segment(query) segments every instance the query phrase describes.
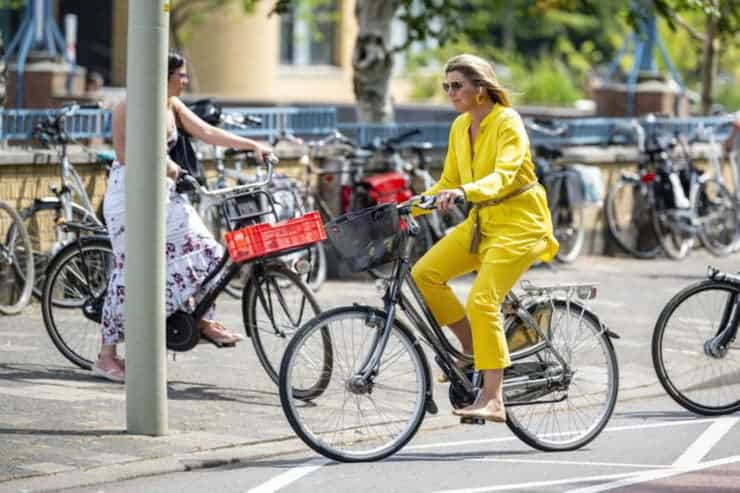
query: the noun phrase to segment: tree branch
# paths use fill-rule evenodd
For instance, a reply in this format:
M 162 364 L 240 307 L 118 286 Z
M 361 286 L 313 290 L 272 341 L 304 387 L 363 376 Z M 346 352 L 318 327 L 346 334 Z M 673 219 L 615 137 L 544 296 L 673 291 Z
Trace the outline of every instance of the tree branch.
M 681 16 L 677 14 L 673 14 L 673 18 L 677 24 L 684 28 L 690 35 L 694 39 L 701 42 L 706 42 L 706 35 L 698 31 L 688 24 Z

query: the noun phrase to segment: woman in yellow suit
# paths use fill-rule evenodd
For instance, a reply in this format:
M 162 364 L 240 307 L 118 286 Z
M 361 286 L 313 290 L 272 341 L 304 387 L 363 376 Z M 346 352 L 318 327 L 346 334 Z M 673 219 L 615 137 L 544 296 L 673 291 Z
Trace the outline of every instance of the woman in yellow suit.
M 509 93 L 499 84 L 491 64 L 476 56 L 463 54 L 453 58 L 446 63 L 444 88 L 455 110 L 461 113 L 451 127 L 448 150 L 440 181 L 424 193 L 438 195 L 440 210 L 446 210 L 459 196 L 474 204 L 469 217 L 427 252 L 413 268 L 412 275 L 439 324 L 449 326 L 460 341 L 465 354 L 473 354 L 476 369 L 482 372 L 484 383 L 477 400 L 470 406 L 452 412 L 461 416 L 475 416 L 494 421 L 506 421 L 502 394 L 503 370 L 510 362 L 500 306 L 505 296 L 519 278 L 536 260 L 549 261 L 556 255 L 559 246 L 554 237 L 545 191 L 537 182 L 530 154 L 528 138 L 521 117 L 511 107 Z M 447 284 L 449 280 L 473 271 L 477 271 L 465 308 Z

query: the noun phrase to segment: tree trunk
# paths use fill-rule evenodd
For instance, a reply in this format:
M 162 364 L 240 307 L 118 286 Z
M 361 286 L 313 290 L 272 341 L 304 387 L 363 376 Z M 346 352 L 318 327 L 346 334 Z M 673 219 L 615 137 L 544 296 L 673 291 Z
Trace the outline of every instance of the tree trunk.
M 386 123 L 394 121 L 394 114 L 389 89 L 389 85 L 393 64 L 392 52 L 388 44 L 391 31 L 391 22 L 400 5 L 400 0 L 357 0 L 355 13 L 358 24 L 358 33 L 353 55 L 353 84 L 357 107 L 358 121 L 363 122 L 375 122 Z
M 713 99 L 713 83 L 716 71 L 719 52 L 716 45 L 718 42 L 717 36 L 718 18 L 712 15 L 707 15 L 706 22 L 706 28 L 701 69 L 702 83 L 702 92 L 701 96 L 702 108 L 702 114 L 707 115 L 710 113 Z

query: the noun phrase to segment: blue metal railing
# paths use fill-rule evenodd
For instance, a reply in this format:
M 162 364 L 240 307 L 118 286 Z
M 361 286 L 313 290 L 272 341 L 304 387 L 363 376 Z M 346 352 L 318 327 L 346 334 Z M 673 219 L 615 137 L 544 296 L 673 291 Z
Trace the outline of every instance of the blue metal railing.
M 339 123 L 335 107 L 275 108 L 227 107 L 222 110 L 227 114 L 250 115 L 262 118 L 262 126 L 255 128 L 226 127 L 238 134 L 258 138 L 270 139 L 284 132 L 307 138 L 320 137 L 338 129 L 360 145 L 370 144 L 375 138 L 393 137 L 412 129 L 419 129 L 421 133 L 410 138 L 405 144 L 417 142 L 430 142 L 437 148 L 443 149 L 447 146 L 450 123 L 429 122 L 385 124 Z M 604 145 L 611 141 L 616 144 L 635 144 L 629 130 L 629 118 L 579 118 L 553 120 L 554 126 L 565 125 L 568 130 L 561 135 L 553 137 L 530 130 L 529 137 L 533 145 L 547 144 L 561 146 Z M 6 145 L 9 140 L 31 141 L 34 127 L 38 122 L 53 114 L 55 110 L 45 110 L 10 109 L 0 111 L 0 142 Z M 72 138 L 111 138 L 112 115 L 109 110 L 82 109 L 66 120 L 66 128 Z M 657 118 L 652 123 L 643 118 L 639 120 L 648 132 L 652 130 L 673 133 L 689 133 L 700 125 L 714 126 L 732 121 L 731 115 L 722 117 Z M 717 136 L 719 140 L 729 133 L 729 126 L 724 126 Z

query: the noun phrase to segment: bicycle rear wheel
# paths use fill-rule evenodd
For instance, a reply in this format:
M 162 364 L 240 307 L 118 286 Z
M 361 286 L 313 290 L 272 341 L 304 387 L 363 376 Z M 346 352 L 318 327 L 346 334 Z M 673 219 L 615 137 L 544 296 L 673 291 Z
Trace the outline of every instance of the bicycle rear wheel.
M 679 405 L 694 413 L 711 416 L 733 413 L 740 410 L 740 343 L 736 338 L 723 350 L 713 353 L 709 347 L 723 326 L 723 318 L 737 308 L 736 304 L 740 297 L 740 287 L 719 281 L 706 280 L 690 286 L 679 292 L 666 304 L 655 325 L 652 341 L 652 354 L 654 367 L 659 381 L 666 391 Z
M 734 197 L 725 186 L 715 180 L 708 180 L 701 184 L 698 197 L 695 204 L 695 213 L 700 222 L 700 227 L 698 232 L 700 240 L 706 249 L 715 256 L 726 256 L 732 253 L 740 235 L 740 230 L 738 223 L 738 205 Z
M 77 242 L 69 244 L 54 257 L 48 269 L 42 297 L 42 311 L 45 327 L 54 344 L 67 359 L 81 368 L 89 370 L 96 359 L 101 346 L 101 334 L 100 317 L 113 261 L 113 252 L 108 238 L 92 237 L 83 237 Z M 119 344 L 119 354 L 125 345 Z
M 63 215 L 62 204 L 58 198 L 50 197 L 38 200 L 31 206 L 22 210 L 20 214 L 30 237 L 33 253 L 35 274 L 33 292 L 36 297 L 41 297 L 47 268 L 53 256 L 59 251 L 66 241 L 58 241 L 57 234 L 58 229 L 57 222 Z M 74 222 L 92 226 L 102 226 L 101 222 L 91 213 L 76 203 L 71 203 L 72 218 Z
M 514 359 L 513 364 L 505 370 L 504 395 L 507 412 L 507 424 L 513 433 L 528 445 L 543 451 L 558 451 L 575 450 L 591 442 L 608 423 L 617 400 L 618 384 L 618 366 L 615 352 L 608 335 L 596 316 L 574 301 L 553 300 L 532 305 L 528 309 L 550 340 L 555 349 L 568 366 L 567 371 L 555 356 L 552 349 L 545 347 L 531 356 Z M 525 324 L 515 315 L 507 323 L 507 339 L 511 339 Z M 526 386 L 513 387 L 513 382 L 527 382 Z
M 279 383 L 278 374 L 282 357 L 289 342 L 298 329 L 306 322 L 320 313 L 320 308 L 313 293 L 296 273 L 279 264 L 268 264 L 261 266 L 255 266 L 242 298 L 242 315 L 247 334 L 251 339 L 260 362 L 270 378 L 277 384 Z M 325 360 L 329 357 L 328 343 L 323 359 Z
M 610 188 L 605 201 L 605 210 L 607 225 L 610 233 L 618 245 L 628 253 L 638 258 L 654 258 L 661 252 L 661 246 L 657 240 L 651 220 L 651 202 L 648 188 L 635 176 L 621 176 Z
M 358 373 L 378 343 L 387 315 L 373 307 L 352 306 L 338 308 L 325 312 L 302 327 L 288 346 L 281 365 L 280 380 L 280 395 L 282 407 L 293 430 L 310 447 L 326 457 L 343 462 L 355 462 L 380 460 L 394 453 L 406 444 L 416 433 L 425 415 L 429 377 L 429 369 L 421 349 L 410 331 L 397 320 L 393 323 L 388 342 L 376 372 L 366 382 Z M 295 389 L 305 388 L 320 379 L 325 382 L 320 393 L 315 394 L 310 404 L 295 396 Z M 326 335 L 330 338 L 333 357 L 332 364 L 328 369 L 318 364 Z
M 19 313 L 29 302 L 33 288 L 34 276 L 34 266 L 30 239 L 19 214 L 9 205 L 0 201 L 0 237 L 3 241 L 0 245 L 0 312 L 7 315 Z

